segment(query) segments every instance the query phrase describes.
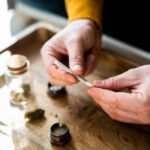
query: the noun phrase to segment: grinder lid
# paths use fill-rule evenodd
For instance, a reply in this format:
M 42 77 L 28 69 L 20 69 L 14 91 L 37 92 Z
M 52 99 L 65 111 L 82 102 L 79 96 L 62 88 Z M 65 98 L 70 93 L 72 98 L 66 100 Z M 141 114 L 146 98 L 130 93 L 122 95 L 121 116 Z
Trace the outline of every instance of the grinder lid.
M 50 139 L 51 143 L 61 145 L 63 145 L 70 141 L 71 138 L 69 130 L 67 126 L 68 125 L 66 125 L 62 123 L 56 123 L 52 125 L 50 129 Z

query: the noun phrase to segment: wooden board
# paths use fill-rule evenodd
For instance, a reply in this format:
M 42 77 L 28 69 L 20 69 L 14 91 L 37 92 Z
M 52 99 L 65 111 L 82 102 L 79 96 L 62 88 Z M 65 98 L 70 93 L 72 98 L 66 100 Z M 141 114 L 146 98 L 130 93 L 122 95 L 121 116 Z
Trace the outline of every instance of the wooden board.
M 46 28 L 43 28 L 39 28 L 22 38 L 8 48 L 13 53 L 17 53 L 22 54 L 28 57 L 31 63 L 33 75 L 34 83 L 35 99 L 31 100 L 27 105 L 22 108 L 15 107 L 10 105 L 6 87 L 3 87 L 0 91 L 0 142 L 1 140 L 0 150 L 37 150 L 150 150 L 150 126 L 145 126 L 126 124 L 113 120 L 98 106 L 94 103 L 87 93 L 87 87 L 80 83 L 75 85 L 69 86 L 67 88 L 68 96 L 55 99 L 53 99 L 47 96 L 46 91 L 48 76 L 43 65 L 40 54 L 40 49 L 45 41 L 49 39 L 54 33 Z M 144 64 L 138 60 L 134 61 L 129 59 L 125 60 L 116 54 L 112 54 L 110 50 L 103 50 L 101 53 L 98 64 L 95 70 L 88 78 L 91 81 L 95 79 L 102 79 L 119 74 L 129 69 L 142 64 Z M 66 145 L 62 147 L 53 145 L 49 142 L 48 132 L 51 125 L 56 122 L 62 122 L 68 125 L 72 138 L 72 140 Z M 42 121 L 28 122 L 23 118 L 24 112 L 40 107 L 46 111 L 45 117 Z

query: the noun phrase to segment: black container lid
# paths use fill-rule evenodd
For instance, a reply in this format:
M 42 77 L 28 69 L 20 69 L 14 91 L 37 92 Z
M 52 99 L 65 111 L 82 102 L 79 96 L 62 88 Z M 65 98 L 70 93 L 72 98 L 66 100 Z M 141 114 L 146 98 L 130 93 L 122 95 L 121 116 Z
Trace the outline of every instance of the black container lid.
M 48 81 L 47 88 L 47 93 L 50 97 L 54 97 L 65 96 L 67 92 L 66 93 L 66 89 L 65 86 L 54 86 L 49 82 Z

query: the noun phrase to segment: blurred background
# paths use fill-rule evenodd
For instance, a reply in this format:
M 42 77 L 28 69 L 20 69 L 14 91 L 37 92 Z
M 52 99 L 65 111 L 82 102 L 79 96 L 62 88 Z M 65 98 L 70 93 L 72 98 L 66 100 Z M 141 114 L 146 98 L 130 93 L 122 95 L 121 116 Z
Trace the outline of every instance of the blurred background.
M 128 0 L 121 0 L 123 1 L 115 0 L 104 0 L 103 26 L 104 33 L 112 37 L 120 40 L 137 47 L 146 51 L 150 50 L 149 38 L 150 30 L 150 1 L 146 0 L 132 0 L 134 1 Z M 62 28 L 66 25 L 67 21 L 67 15 L 65 9 L 65 5 L 64 0 L 0 0 L 0 19 L 2 20 L 0 26 L 0 33 L 4 33 L 0 38 L 0 40 L 6 42 L 5 38 L 8 40 L 9 35 L 14 35 L 18 33 L 29 25 L 38 21 L 45 21 Z

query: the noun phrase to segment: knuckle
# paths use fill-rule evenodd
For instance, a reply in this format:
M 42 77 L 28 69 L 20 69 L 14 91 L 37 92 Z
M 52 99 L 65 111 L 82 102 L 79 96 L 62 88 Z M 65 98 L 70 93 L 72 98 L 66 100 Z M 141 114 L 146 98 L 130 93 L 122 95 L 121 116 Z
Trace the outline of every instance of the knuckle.
M 114 120 L 116 120 L 116 115 L 115 114 L 111 114 L 110 117 Z
M 115 120 L 116 118 L 116 114 L 117 116 L 116 111 L 115 109 L 110 109 L 109 113 L 111 118 Z
M 78 62 L 82 61 L 83 57 L 82 59 L 82 56 L 78 55 L 79 56 L 72 56 L 72 58 L 71 58 L 74 62 L 78 63 Z
M 104 84 L 106 87 L 110 87 L 111 85 L 112 88 L 115 87 L 116 83 L 115 77 L 111 77 L 111 78 L 106 79 L 108 80 L 104 80 Z
M 41 51 L 41 54 L 49 52 L 49 51 L 51 48 L 51 43 L 47 44 L 46 42 L 41 49 L 40 53 Z
M 150 107 L 144 106 L 143 106 L 139 108 L 138 111 L 139 114 L 146 116 L 150 115 Z
M 131 70 L 130 68 L 127 72 L 129 73 L 133 73 L 134 71 L 133 67 Z
M 114 77 L 110 77 L 112 78 L 109 78 L 109 85 L 110 83 L 112 87 L 115 87 L 116 81 Z
M 114 101 L 113 101 L 110 103 L 110 107 L 114 109 L 117 108 L 117 103 Z
M 79 42 L 81 40 L 81 36 L 77 34 L 73 34 L 71 35 L 70 35 L 68 39 L 66 41 L 67 45 L 68 44 L 76 42 Z
M 141 72 L 139 72 L 135 69 L 131 69 L 127 71 L 126 74 L 128 76 L 129 80 L 134 81 L 132 82 L 140 83 L 141 78 L 140 75 L 141 77 L 140 73 Z
M 138 112 L 143 115 L 150 115 L 150 102 L 148 98 L 146 97 L 145 96 L 142 100 L 138 109 Z
M 144 95 L 143 97 L 143 94 L 141 99 L 143 99 L 139 101 L 141 102 L 138 103 L 137 111 L 139 115 L 140 114 L 146 116 L 150 115 L 150 102 L 149 98 L 146 98 L 148 97 Z
M 111 109 L 116 109 L 118 106 L 116 97 L 112 97 L 110 103 L 111 104 L 109 104 Z
M 85 31 L 89 33 L 90 35 L 93 31 L 92 28 L 90 26 L 86 26 L 85 29 Z

